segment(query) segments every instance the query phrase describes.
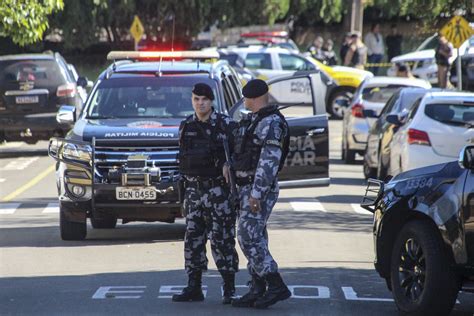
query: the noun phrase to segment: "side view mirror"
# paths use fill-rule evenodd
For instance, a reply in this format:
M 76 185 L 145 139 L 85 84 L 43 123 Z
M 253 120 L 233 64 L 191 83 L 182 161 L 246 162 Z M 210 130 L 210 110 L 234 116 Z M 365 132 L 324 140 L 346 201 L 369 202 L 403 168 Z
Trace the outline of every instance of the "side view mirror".
M 80 76 L 77 81 L 77 85 L 82 87 L 84 88 L 88 87 L 90 81 L 85 77 Z
M 390 114 L 386 116 L 386 121 L 391 124 L 397 125 L 398 126 L 403 125 L 403 124 L 400 119 L 398 115 L 396 114 Z
M 371 118 L 378 118 L 378 117 L 377 113 L 373 110 L 369 109 L 364 109 L 363 112 L 364 117 Z
M 348 108 L 349 106 L 349 100 L 347 99 L 337 99 L 335 102 L 340 106 L 344 108 Z
M 76 107 L 71 105 L 62 105 L 59 110 L 56 116 L 56 119 L 58 123 L 63 124 L 73 124 L 76 120 Z
M 461 168 L 473 170 L 474 168 L 474 145 L 467 145 L 460 151 L 458 162 Z

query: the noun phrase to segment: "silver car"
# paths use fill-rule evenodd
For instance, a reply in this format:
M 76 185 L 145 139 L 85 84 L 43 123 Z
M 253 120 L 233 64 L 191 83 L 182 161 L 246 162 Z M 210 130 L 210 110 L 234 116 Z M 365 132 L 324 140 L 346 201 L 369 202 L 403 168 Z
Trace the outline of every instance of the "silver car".
M 350 106 L 344 115 L 343 123 L 342 146 L 342 159 L 347 163 L 354 163 L 356 153 L 363 155 L 366 149 L 369 129 L 376 120 L 388 99 L 397 91 L 401 88 L 408 87 L 419 87 L 427 89 L 431 88 L 431 84 L 425 80 L 394 77 L 374 77 L 364 80 L 356 91 Z

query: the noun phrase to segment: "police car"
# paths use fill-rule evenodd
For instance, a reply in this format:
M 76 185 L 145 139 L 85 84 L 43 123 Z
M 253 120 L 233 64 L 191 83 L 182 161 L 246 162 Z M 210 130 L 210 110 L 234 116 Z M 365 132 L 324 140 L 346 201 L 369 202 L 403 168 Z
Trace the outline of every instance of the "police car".
M 385 279 L 399 309 L 402 313 L 417 315 L 448 315 L 454 305 L 459 291 L 474 292 L 474 282 L 472 278 L 474 270 L 474 146 L 470 145 L 465 147 L 460 153 L 459 160 L 412 170 L 399 174 L 387 183 L 370 179 L 367 191 L 361 206 L 374 212 L 374 227 L 375 267 L 381 277 Z
M 65 138 L 54 138 L 50 140 L 49 153 L 57 162 L 57 183 L 60 205 L 60 229 L 62 240 L 80 240 L 86 238 L 87 228 L 86 222 L 89 217 L 93 228 L 115 228 L 119 218 L 124 223 L 135 221 L 159 221 L 173 223 L 181 214 L 178 181 L 178 128 L 181 121 L 193 113 L 191 98 L 192 87 L 199 82 L 208 84 L 214 91 L 215 98 L 213 106 L 217 112 L 230 114 L 239 119 L 243 107 L 240 82 L 234 69 L 225 61 L 212 61 L 220 56 L 216 52 L 110 52 L 107 58 L 115 61 L 99 77 L 82 111 L 77 113 L 75 106 L 65 105 L 60 108 L 57 118 L 62 124 L 71 124 L 72 128 Z M 282 187 L 328 185 L 328 120 L 323 104 L 316 101 L 321 97 L 315 89 L 318 78 L 310 74 L 282 78 L 269 82 L 272 102 L 285 108 L 291 131 L 290 151 L 280 178 Z

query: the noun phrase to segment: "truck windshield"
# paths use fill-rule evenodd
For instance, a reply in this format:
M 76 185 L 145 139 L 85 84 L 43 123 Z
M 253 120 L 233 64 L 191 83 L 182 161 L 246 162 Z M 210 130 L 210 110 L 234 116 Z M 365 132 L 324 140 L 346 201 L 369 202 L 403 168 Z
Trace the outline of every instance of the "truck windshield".
M 212 88 L 216 97 L 213 103 L 214 108 L 219 108 L 219 100 L 217 92 L 217 82 L 209 78 L 204 78 L 201 76 L 185 76 L 181 75 L 156 77 L 154 76 L 132 76 L 124 78 L 111 78 L 101 82 L 91 98 L 88 106 L 87 113 L 87 118 L 134 118 L 138 117 L 161 118 L 184 118 L 194 113 L 191 100 L 193 86 L 197 83 L 206 83 Z

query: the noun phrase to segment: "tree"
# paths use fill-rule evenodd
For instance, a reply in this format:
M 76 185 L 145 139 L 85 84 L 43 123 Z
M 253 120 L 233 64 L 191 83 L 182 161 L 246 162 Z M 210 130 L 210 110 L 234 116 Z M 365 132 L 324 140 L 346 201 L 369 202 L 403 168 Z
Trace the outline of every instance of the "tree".
M 40 1 L 34 0 L 2 0 L 0 3 L 0 36 L 10 37 L 13 42 L 21 46 L 34 43 L 41 40 L 45 31 L 49 27 L 48 16 L 52 13 L 63 9 L 63 0 L 44 0 Z

